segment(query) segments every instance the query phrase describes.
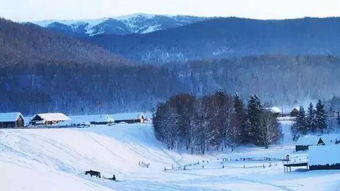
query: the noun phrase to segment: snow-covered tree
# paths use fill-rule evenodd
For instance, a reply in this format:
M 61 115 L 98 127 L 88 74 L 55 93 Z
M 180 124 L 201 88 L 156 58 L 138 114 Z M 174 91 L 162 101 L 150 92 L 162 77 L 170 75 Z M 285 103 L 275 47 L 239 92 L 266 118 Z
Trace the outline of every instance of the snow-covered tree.
M 249 131 L 246 132 L 247 135 L 245 136 L 249 137 L 250 140 L 249 141 L 257 145 L 262 145 L 260 137 L 263 133 L 262 129 L 260 128 L 261 124 L 261 116 L 262 106 L 259 98 L 255 95 L 254 95 L 252 96 L 251 96 L 248 102 L 248 113 L 249 127 Z
M 308 109 L 308 114 L 306 120 L 307 126 L 307 130 L 305 131 L 309 132 L 312 131 L 312 132 L 316 131 L 316 126 L 315 122 L 316 114 L 316 109 L 315 111 L 313 103 L 310 103 Z
M 280 140 L 282 136 L 282 132 L 280 126 L 277 121 L 275 114 L 272 113 L 267 111 L 263 111 L 261 115 L 261 130 L 262 134 L 260 134 L 261 136 L 259 137 L 263 146 L 267 147 L 271 144 L 276 143 Z
M 234 99 L 234 111 L 233 130 L 234 128 L 233 132 L 235 133 L 234 137 L 234 141 L 241 144 L 249 143 L 250 141 L 250 139 L 248 135 L 249 127 L 247 115 L 247 112 L 243 102 L 240 98 L 239 96 L 235 96 Z
M 327 118 L 325 108 L 321 101 L 322 100 L 318 100 L 316 107 L 315 118 L 315 122 L 314 122 L 316 130 L 321 131 L 323 131 L 327 129 Z
M 308 130 L 308 124 L 307 124 L 305 111 L 303 106 L 300 106 L 300 107 L 297 117 L 296 115 L 296 120 L 294 124 L 292 126 L 292 131 L 293 139 L 296 140 L 300 137 L 300 135 L 306 134 Z
M 339 128 L 340 126 L 340 116 L 338 111 L 337 116 L 337 122 Z
M 186 94 L 182 94 L 171 97 L 166 103 L 159 104 L 154 116 L 153 121 L 156 137 L 161 141 L 167 144 L 169 149 L 177 149 L 184 148 L 194 153 L 198 153 L 205 154 L 207 151 L 224 149 L 226 147 L 233 147 L 238 144 L 253 144 L 263 146 L 267 146 L 278 141 L 281 136 L 279 127 L 275 116 L 271 113 L 263 109 L 260 100 L 257 96 L 253 96 L 249 99 L 248 112 L 242 102 L 238 97 L 233 97 L 220 91 L 212 95 L 206 96 L 199 98 Z

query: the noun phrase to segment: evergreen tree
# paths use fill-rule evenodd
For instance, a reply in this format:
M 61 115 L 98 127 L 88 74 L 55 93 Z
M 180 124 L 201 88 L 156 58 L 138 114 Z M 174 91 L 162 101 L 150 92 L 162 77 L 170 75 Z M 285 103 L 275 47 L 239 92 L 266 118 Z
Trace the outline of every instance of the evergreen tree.
M 314 132 L 316 130 L 316 126 L 315 122 L 316 112 L 314 108 L 313 103 L 310 103 L 309 107 L 308 108 L 308 114 L 306 119 L 307 127 L 307 132 Z
M 235 96 L 234 99 L 234 108 L 235 116 L 233 126 L 234 124 L 234 130 L 236 134 L 236 139 L 235 141 L 241 144 L 246 144 L 250 142 L 250 139 L 247 132 L 248 132 L 249 128 L 246 110 L 243 102 L 240 98 L 239 96 Z
M 252 95 L 254 96 L 251 96 L 248 102 L 248 111 L 249 127 L 249 131 L 246 132 L 246 136 L 250 138 L 249 139 L 250 142 L 255 144 L 256 145 L 262 145 L 261 139 L 259 137 L 263 135 L 264 132 L 262 131 L 261 126 L 261 117 L 262 107 L 261 103 L 259 99 L 256 95 Z
M 295 140 L 297 140 L 301 134 L 306 134 L 308 130 L 308 126 L 307 124 L 305 111 L 303 106 L 300 106 L 300 108 L 297 116 L 296 119 L 295 123 L 292 125 L 292 129 L 291 129 L 294 141 Z
M 321 101 L 322 100 L 318 100 L 316 107 L 315 118 L 315 123 L 314 121 L 315 126 L 315 130 L 324 131 L 326 128 L 327 130 L 327 124 L 326 120 L 327 120 L 326 112 L 324 106 Z
M 338 111 L 337 113 L 337 122 L 339 128 L 340 126 L 340 113 Z

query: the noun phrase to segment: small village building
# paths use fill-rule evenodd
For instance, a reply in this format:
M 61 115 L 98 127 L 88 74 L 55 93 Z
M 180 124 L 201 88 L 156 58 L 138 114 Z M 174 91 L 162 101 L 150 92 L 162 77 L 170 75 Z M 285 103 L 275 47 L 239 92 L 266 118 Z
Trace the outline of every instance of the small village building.
M 39 113 L 41 114 L 37 114 L 31 119 L 30 124 L 35 125 L 51 125 L 70 120 L 71 119 L 64 114 L 62 113 Z
M 130 123 L 128 124 L 135 123 L 143 123 L 145 122 L 147 118 L 146 117 L 143 113 L 121 113 L 117 114 L 114 114 L 110 116 L 114 119 L 115 124 L 116 123 Z
M 0 128 L 11 128 L 24 127 L 24 118 L 20 112 L 10 112 L 8 113 L 0 113 Z
M 308 165 L 310 170 L 334 169 L 340 169 L 340 145 L 338 144 L 334 144 L 332 145 L 314 146 L 310 146 L 308 151 L 309 157 Z
M 339 143 L 340 137 L 338 134 L 326 134 L 318 136 L 316 135 L 306 135 L 302 137 L 299 138 L 296 144 L 295 149 L 297 151 L 304 151 L 308 150 L 310 146 L 311 146 L 330 145 Z
M 269 112 L 270 112 L 276 116 L 277 117 L 281 116 L 282 114 L 282 112 L 280 108 L 273 106 L 275 107 L 268 107 L 264 109 Z
M 90 124 L 99 125 L 110 125 L 114 123 L 114 119 L 109 115 L 108 114 L 106 115 L 95 115 L 87 116 L 87 119 L 85 120 L 89 120 Z
M 71 116 L 72 120 L 71 123 L 76 124 L 82 124 L 87 123 L 85 124 L 100 125 L 112 125 L 115 123 L 140 123 L 151 122 L 152 117 L 152 113 L 133 112 L 135 113 L 126 113 L 106 114 L 93 115 L 79 116 Z
M 299 113 L 299 108 L 292 108 L 294 109 L 290 112 L 290 116 L 293 117 L 297 117 L 297 116 Z

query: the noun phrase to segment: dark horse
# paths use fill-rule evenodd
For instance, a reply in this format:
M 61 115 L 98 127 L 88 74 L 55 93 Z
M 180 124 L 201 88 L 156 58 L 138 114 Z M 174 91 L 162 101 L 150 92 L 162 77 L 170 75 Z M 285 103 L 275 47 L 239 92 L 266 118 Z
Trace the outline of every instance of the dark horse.
M 91 177 L 94 176 L 101 178 L 101 176 L 100 172 L 91 170 L 89 171 L 87 171 L 86 170 L 85 175 L 90 174 Z

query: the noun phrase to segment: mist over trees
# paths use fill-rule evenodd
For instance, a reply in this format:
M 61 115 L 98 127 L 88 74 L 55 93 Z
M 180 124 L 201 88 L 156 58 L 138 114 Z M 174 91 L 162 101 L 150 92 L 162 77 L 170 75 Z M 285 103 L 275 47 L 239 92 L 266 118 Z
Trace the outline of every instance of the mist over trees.
M 114 112 L 144 111 L 151 108 L 153 104 L 167 98 L 170 95 L 179 93 L 178 91 L 183 90 L 180 83 L 165 70 L 154 67 L 142 66 L 144 67 L 121 65 L 91 65 L 85 66 L 81 64 L 49 64 L 36 64 L 28 68 L 24 65 L 20 65 L 13 67 L 5 67 L 0 70 L 0 111 L 19 111 L 26 114 L 33 114 L 37 112 L 64 112 L 70 114 L 90 114 Z
M 300 56 L 296 57 L 282 56 L 263 56 L 259 57 L 248 57 L 226 60 L 199 61 L 186 63 L 170 64 L 166 66 L 160 66 L 146 65 L 140 66 L 124 64 L 90 64 L 61 61 L 37 62 L 31 63 L 28 58 L 27 64 L 6 64 L 0 63 L 0 87 L 0 111 L 20 111 L 26 114 L 32 114 L 44 111 L 59 111 L 71 114 L 79 114 L 153 110 L 158 103 L 166 100 L 173 95 L 180 93 L 186 93 L 197 96 L 212 94 L 219 89 L 226 92 L 237 93 L 242 100 L 246 100 L 249 94 L 257 94 L 264 101 L 276 106 L 287 105 L 295 105 L 308 100 L 318 99 L 327 100 L 340 94 L 340 79 L 338 75 L 340 71 L 340 60 L 334 57 L 316 56 Z M 336 102 L 331 106 L 336 109 Z
M 193 61 L 185 63 L 172 64 L 166 65 L 170 70 L 178 73 L 180 80 L 186 82 L 187 89 L 191 94 L 200 95 L 210 94 L 220 89 L 226 92 L 236 93 L 243 99 L 248 97 L 248 95 L 255 94 L 262 98 L 265 102 L 269 102 L 273 105 L 297 105 L 308 100 L 315 100 L 319 99 L 326 100 L 330 100 L 334 96 L 340 96 L 340 89 L 338 85 L 340 82 L 338 75 L 340 72 L 340 59 L 332 56 L 284 56 L 280 55 L 272 56 L 269 55 L 265 56 L 251 56 L 238 58 L 215 60 L 209 60 Z M 322 87 L 322 92 L 319 88 Z
M 156 137 L 167 145 L 169 149 L 184 149 L 192 153 L 199 153 L 203 154 L 210 151 L 216 151 L 242 144 L 252 144 L 267 147 L 271 144 L 275 144 L 281 139 L 282 135 L 280 127 L 274 114 L 266 110 L 263 106 L 259 98 L 255 95 L 250 97 L 246 107 L 238 96 L 231 96 L 218 90 L 215 94 L 201 97 L 197 97 L 187 94 L 180 94 L 172 97 L 164 103 L 159 104 L 154 114 L 153 121 Z

